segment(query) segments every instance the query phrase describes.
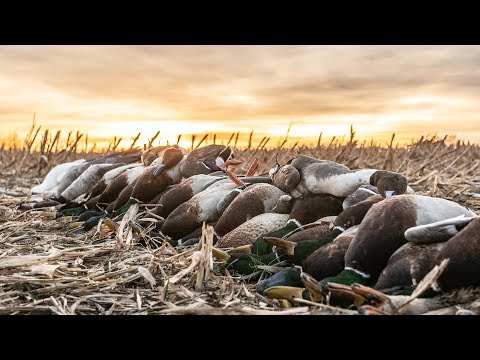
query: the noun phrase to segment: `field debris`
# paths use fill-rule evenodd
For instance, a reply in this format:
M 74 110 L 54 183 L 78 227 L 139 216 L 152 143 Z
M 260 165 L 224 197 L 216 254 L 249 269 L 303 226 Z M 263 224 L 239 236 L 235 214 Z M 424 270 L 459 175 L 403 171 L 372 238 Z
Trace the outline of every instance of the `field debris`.
M 0 156 L 0 314 L 59 314 L 63 315 L 86 314 L 246 314 L 277 315 L 330 314 L 359 314 L 355 311 L 298 299 L 293 303 L 267 298 L 255 292 L 256 283 L 249 283 L 223 269 L 225 252 L 216 250 L 213 244 L 213 228 L 204 225 L 199 244 L 174 249 L 167 241 L 151 236 L 149 224 L 154 224 L 158 219 L 144 216 L 141 222 L 139 213 L 147 211 L 139 205 L 132 205 L 119 224 L 106 218 L 88 232 L 68 225 L 73 221 L 71 217 L 55 218 L 55 203 L 48 207 L 23 209 L 19 206 L 29 199 L 31 187 L 38 184 L 49 169 L 60 162 L 91 157 L 99 153 L 77 151 L 81 133 L 72 134 L 63 150 L 55 152 L 59 135 L 44 145 L 42 151 L 35 151 L 32 145 L 39 134 L 37 130 L 33 129 L 24 147 L 10 150 L 2 147 Z M 244 160 L 238 171 L 246 172 L 250 163 L 249 159 L 259 158 L 258 173 L 265 175 L 275 162 L 275 156 L 282 164 L 297 153 L 340 162 L 353 169 L 377 167 L 399 172 L 405 175 L 415 193 L 453 200 L 480 214 L 480 149 L 478 145 L 461 143 L 447 144 L 444 138 L 424 138 L 406 147 L 393 146 L 393 140 L 386 146 L 359 144 L 356 139 L 344 144 L 334 141 L 314 147 L 305 147 L 295 144 L 295 148 L 267 149 L 265 139 L 257 146 L 250 144 L 248 149 L 236 149 L 236 158 Z M 479 313 L 479 299 L 472 303 L 455 305 L 455 312 Z M 106 151 L 116 150 L 119 141 L 115 139 Z M 238 139 L 238 134 L 229 138 L 232 143 Z M 424 285 L 429 286 L 431 279 L 426 279 Z M 419 294 L 415 293 L 410 302 Z

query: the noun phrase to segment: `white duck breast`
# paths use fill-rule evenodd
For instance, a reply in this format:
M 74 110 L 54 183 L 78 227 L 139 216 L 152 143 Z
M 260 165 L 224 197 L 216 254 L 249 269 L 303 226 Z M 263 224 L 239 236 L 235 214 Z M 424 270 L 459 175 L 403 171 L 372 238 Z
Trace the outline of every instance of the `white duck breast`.
M 217 206 L 222 199 L 231 191 L 237 187 L 234 183 L 228 184 L 222 184 L 218 186 L 214 184 L 209 187 L 195 196 L 191 199 L 198 203 L 198 218 L 200 222 L 206 221 L 207 222 L 219 220 L 218 219 L 220 215 L 217 209 Z
M 145 166 L 140 166 L 128 170 L 121 176 L 125 175 L 125 176 L 127 180 L 127 184 L 130 184 L 138 178 L 143 172 L 146 168 Z
M 175 238 L 180 238 L 189 234 L 202 225 L 202 222 L 216 222 L 220 216 L 217 207 L 220 200 L 237 186 L 234 184 L 225 184 L 222 186 L 218 186 L 214 188 L 210 187 L 199 193 L 177 207 L 168 215 L 162 227 L 162 231 Z
M 457 217 L 423 225 L 421 225 L 407 229 L 404 234 L 407 241 L 419 244 L 422 244 L 447 241 L 447 240 L 455 235 L 472 220 L 476 218 L 476 216 L 466 217 L 464 214 Z
M 101 180 L 103 180 L 107 186 L 112 183 L 113 179 L 129 170 L 130 169 L 139 167 L 143 167 L 143 163 L 134 163 L 126 165 L 107 171 L 103 176 Z
M 116 167 L 119 165 L 113 164 L 96 164 L 89 167 L 69 186 L 60 194 L 66 201 L 70 201 L 78 197 L 83 194 L 87 193 L 100 179 L 106 172 L 112 169 L 112 167 Z
M 166 173 L 171 180 L 173 184 L 176 184 L 181 182 L 182 178 L 181 167 L 182 169 L 183 160 L 182 160 L 174 166 L 166 171 Z M 184 158 L 185 160 L 185 155 Z
M 217 244 L 218 247 L 236 247 L 251 244 L 260 236 L 278 230 L 284 226 L 288 219 L 289 214 L 265 213 L 256 216 L 247 221 L 228 233 L 219 240 Z
M 41 184 L 37 185 L 32 188 L 32 194 L 39 194 L 47 191 L 51 191 L 58 186 L 60 180 L 60 176 L 68 171 L 72 167 L 76 165 L 85 161 L 84 159 L 80 159 L 82 160 L 77 160 L 73 162 L 70 162 L 57 165 L 50 170 Z
M 440 198 L 435 198 L 419 195 L 405 195 L 410 197 L 417 211 L 416 225 L 422 225 L 429 224 L 447 219 L 456 217 L 460 215 L 464 215 L 467 217 L 474 217 L 477 215 L 470 210 L 452 201 Z
M 339 197 L 345 197 L 357 190 L 362 184 L 369 184 L 371 175 L 377 171 L 376 169 L 364 169 L 349 173 L 332 175 L 332 176 L 321 177 L 315 170 L 323 168 L 323 164 L 311 164 L 308 168 L 309 171 L 302 175 L 302 179 L 297 187 L 300 189 L 292 191 L 292 195 L 297 196 L 301 196 L 302 187 L 310 193 L 318 194 L 323 193 L 330 194 Z

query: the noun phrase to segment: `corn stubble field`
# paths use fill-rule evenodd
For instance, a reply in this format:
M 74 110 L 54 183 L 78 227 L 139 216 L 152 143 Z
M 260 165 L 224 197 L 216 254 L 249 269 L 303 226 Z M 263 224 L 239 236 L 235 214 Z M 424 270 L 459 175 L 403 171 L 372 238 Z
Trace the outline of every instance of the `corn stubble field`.
M 22 210 L 18 206 L 29 197 L 31 187 L 40 183 L 47 172 L 56 164 L 81 158 L 88 158 L 120 149 L 121 139 L 114 138 L 108 147 L 102 150 L 94 144 L 88 144 L 88 137 L 80 133 L 64 136 L 59 132 L 53 134 L 34 126 L 25 140 L 0 144 L 0 314 L 356 314 L 356 311 L 320 304 L 299 301 L 293 304 L 269 299 L 255 292 L 255 285 L 220 269 L 211 251 L 213 234 L 211 227 L 205 229 L 201 243 L 179 251 L 167 243 L 149 236 L 150 223 L 140 220 L 144 211 L 141 207 L 129 212 L 128 217 L 115 226 L 101 224 L 87 232 L 69 228 L 72 219 L 68 217 L 53 219 L 53 209 L 40 209 Z M 298 142 L 286 149 L 286 139 L 275 148 L 268 148 L 269 138 L 264 138 L 257 145 L 249 135 L 248 146 L 237 147 L 238 134 L 233 134 L 228 141 L 230 146 L 235 146 L 235 157 L 244 161 L 236 173 L 244 173 L 252 160 L 258 156 L 261 164 L 259 174 L 266 174 L 273 165 L 277 154 L 280 163 L 284 163 L 298 153 L 342 163 L 351 168 L 374 168 L 391 170 L 403 173 L 416 193 L 450 199 L 468 207 L 478 214 L 480 209 L 480 147 L 474 144 L 459 142 L 447 145 L 446 138 L 424 137 L 405 147 L 395 147 L 393 135 L 390 144 L 381 145 L 357 141 L 352 128 L 350 137 L 342 141 L 338 138 L 324 144 L 320 137 L 317 146 L 305 147 Z M 191 148 L 217 141 L 216 135 L 192 137 Z M 158 132 L 145 146 L 157 145 L 160 139 Z M 140 135 L 122 148 L 136 147 Z M 272 273 L 280 268 L 265 266 L 261 271 Z

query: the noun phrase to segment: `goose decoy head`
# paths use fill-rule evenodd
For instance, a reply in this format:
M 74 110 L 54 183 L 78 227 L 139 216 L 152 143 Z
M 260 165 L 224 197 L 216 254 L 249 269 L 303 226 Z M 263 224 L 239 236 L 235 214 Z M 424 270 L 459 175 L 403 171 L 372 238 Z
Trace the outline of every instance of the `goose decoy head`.
M 386 198 L 395 195 L 399 195 L 404 194 L 407 190 L 407 179 L 402 175 L 398 173 L 387 171 L 381 170 L 374 172 L 370 178 L 370 184 L 376 186 L 379 192 L 382 196 Z

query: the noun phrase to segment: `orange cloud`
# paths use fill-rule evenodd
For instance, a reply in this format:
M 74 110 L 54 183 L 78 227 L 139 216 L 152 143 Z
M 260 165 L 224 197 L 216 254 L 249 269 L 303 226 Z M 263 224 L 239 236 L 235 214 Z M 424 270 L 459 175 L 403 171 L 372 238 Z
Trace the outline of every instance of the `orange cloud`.
M 359 136 L 386 139 L 395 131 L 399 140 L 427 133 L 453 134 L 479 142 L 480 130 L 478 123 L 480 84 L 480 46 L 73 46 L 0 46 L 0 92 L 4 94 L 0 100 L 0 138 L 15 131 L 22 133 L 29 128 L 33 111 L 37 113 L 37 122 L 49 128 L 87 131 L 92 139 L 113 136 L 133 136 L 140 131 L 147 137 L 160 130 L 165 138 L 174 138 L 177 133 L 223 133 L 255 131 L 256 136 L 282 136 L 292 121 L 291 138 L 316 139 L 321 131 L 326 136 L 347 134 L 349 125 L 353 124 Z

